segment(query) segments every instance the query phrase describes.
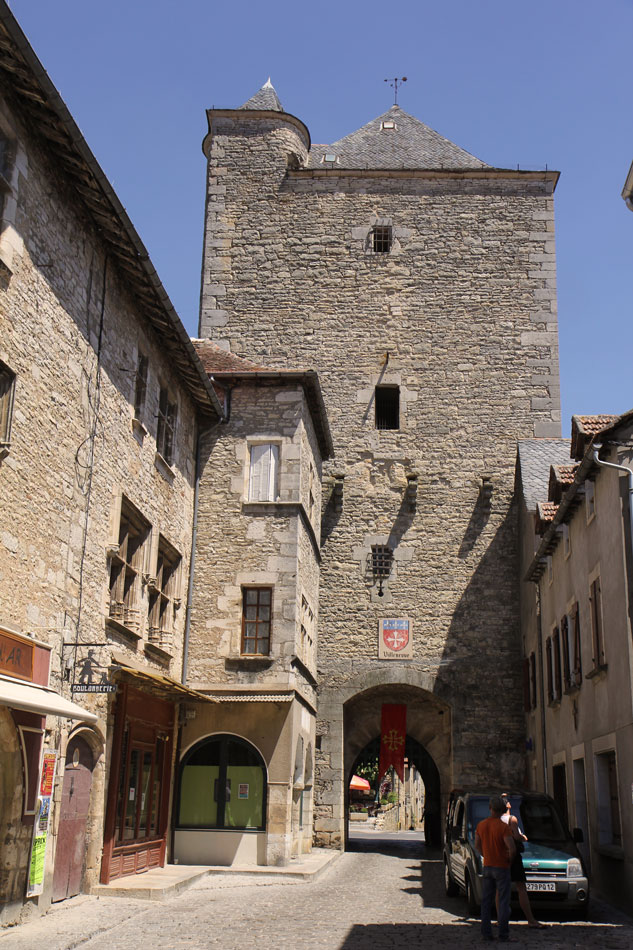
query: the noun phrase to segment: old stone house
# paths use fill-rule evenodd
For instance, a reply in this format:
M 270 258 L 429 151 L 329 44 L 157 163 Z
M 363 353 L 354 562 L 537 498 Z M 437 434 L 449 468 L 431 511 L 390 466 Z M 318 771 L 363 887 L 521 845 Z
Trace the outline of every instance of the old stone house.
M 581 848 L 595 888 L 628 910 L 633 896 L 633 817 L 631 813 L 631 789 L 633 785 L 633 683 L 631 518 L 633 494 L 632 440 L 633 411 L 620 416 L 573 416 L 571 439 L 547 445 L 529 439 L 519 445 L 517 481 L 520 492 L 523 594 L 522 625 L 523 629 L 528 781 L 533 788 L 548 790 L 556 798 L 570 825 L 581 829 L 584 839 Z
M 517 439 L 560 435 L 553 197 L 557 172 L 501 169 L 477 159 L 396 106 L 331 146 L 313 146 L 304 121 L 285 112 L 270 81 L 239 109 L 209 109 L 209 131 L 203 145 L 208 162 L 200 334 L 235 354 L 280 370 L 300 364 L 318 371 L 333 435 L 336 458 L 325 464 L 321 545 L 314 837 L 323 845 L 341 847 L 345 838 L 347 788 L 356 760 L 379 734 L 383 703 L 407 705 L 407 755 L 425 779 L 428 835 L 437 841 L 445 798 L 454 784 L 519 781 L 523 766 L 524 725 L 521 704 L 517 522 L 512 481 Z
M 222 417 L 220 402 L 152 267 L 144 247 L 64 105 L 4 3 L 0 7 L 0 819 L 0 918 L 5 922 L 19 915 L 27 892 L 40 907 L 104 880 L 165 862 L 179 700 L 192 694 L 180 686 L 194 508 L 196 444 L 199 431 Z M 45 799 L 34 838 L 38 794 Z
M 174 856 L 183 864 L 284 864 L 311 846 L 316 707 L 322 463 L 332 455 L 332 442 L 316 373 L 267 369 L 234 356 L 206 341 L 194 341 L 201 359 L 223 399 L 226 419 L 201 441 L 201 476 L 197 526 L 194 609 L 188 648 L 188 684 L 214 701 L 192 705 L 182 734 Z M 225 801 L 214 801 L 209 781 L 217 778 L 219 788 L 227 790 Z

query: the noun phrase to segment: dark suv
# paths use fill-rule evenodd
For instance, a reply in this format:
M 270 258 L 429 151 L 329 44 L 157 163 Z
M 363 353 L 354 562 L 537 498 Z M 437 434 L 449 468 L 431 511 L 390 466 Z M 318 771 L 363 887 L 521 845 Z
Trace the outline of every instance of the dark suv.
M 520 827 L 528 839 L 522 857 L 527 879 L 527 887 L 531 902 L 553 906 L 571 911 L 580 916 L 586 916 L 589 897 L 588 879 L 576 843 L 582 841 L 582 830 L 576 829 L 570 833 L 553 799 L 546 794 L 531 792 L 512 792 L 507 794 Z M 463 891 L 467 897 L 470 913 L 478 913 L 482 892 L 482 860 L 474 848 L 475 830 L 479 822 L 489 816 L 489 798 L 498 791 L 452 791 L 449 801 L 446 820 L 444 852 L 445 887 L 447 895 L 454 896 Z

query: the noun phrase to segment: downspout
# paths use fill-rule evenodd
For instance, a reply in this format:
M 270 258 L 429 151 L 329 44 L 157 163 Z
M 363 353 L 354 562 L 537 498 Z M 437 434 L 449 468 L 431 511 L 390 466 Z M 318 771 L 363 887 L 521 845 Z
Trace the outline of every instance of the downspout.
M 543 663 L 542 631 L 541 610 L 540 577 L 536 585 L 536 594 L 537 608 L 536 612 L 537 626 L 537 634 L 538 656 L 540 676 L 539 675 L 540 694 L 541 716 L 541 730 L 542 760 L 544 787 L 545 794 L 549 792 L 549 787 L 547 761 L 547 738 L 546 727 L 545 704 L 544 670 Z
M 600 443 L 593 446 L 593 460 L 598 466 L 610 468 L 627 473 L 628 479 L 629 507 L 630 536 L 633 543 L 633 469 L 623 465 L 604 461 L 599 458 L 599 452 L 602 447 Z

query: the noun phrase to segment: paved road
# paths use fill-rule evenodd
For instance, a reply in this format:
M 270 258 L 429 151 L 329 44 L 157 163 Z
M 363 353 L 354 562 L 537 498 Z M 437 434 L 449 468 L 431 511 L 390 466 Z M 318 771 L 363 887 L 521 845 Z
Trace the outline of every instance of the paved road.
M 239 950 L 256 944 L 258 950 L 408 950 L 423 946 L 433 950 L 463 950 L 464 946 L 480 945 L 478 921 L 468 918 L 464 899 L 444 896 L 440 853 L 428 851 L 417 833 L 387 834 L 368 832 L 353 835 L 352 850 L 341 857 L 324 876 L 312 883 L 253 883 L 251 878 L 208 877 L 178 897 L 162 903 L 116 898 L 79 897 L 58 905 L 45 917 L 0 934 L 0 950 L 147 950 L 166 950 L 216 948 Z M 518 919 L 510 927 L 518 946 L 538 950 L 630 950 L 633 945 L 633 920 L 596 902 L 589 922 L 562 921 L 550 916 L 548 930 L 531 931 Z

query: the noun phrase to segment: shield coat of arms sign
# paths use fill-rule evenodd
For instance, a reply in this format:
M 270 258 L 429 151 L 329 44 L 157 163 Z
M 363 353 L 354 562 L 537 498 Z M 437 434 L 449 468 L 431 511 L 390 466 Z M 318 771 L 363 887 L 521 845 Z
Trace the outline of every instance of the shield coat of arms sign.
M 379 634 L 378 653 L 379 659 L 389 659 L 400 660 L 413 659 L 413 649 L 412 626 L 411 621 L 407 618 L 387 618 L 379 620 Z

